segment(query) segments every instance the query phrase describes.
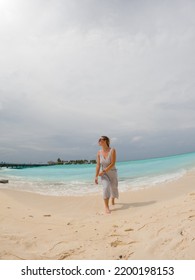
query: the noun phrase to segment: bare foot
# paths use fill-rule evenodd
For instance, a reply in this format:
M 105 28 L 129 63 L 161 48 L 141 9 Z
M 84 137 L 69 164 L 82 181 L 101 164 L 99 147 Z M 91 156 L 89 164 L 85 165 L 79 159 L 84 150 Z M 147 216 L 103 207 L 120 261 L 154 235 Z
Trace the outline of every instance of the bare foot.
M 106 208 L 105 210 L 106 214 L 110 214 L 111 212 L 109 208 Z

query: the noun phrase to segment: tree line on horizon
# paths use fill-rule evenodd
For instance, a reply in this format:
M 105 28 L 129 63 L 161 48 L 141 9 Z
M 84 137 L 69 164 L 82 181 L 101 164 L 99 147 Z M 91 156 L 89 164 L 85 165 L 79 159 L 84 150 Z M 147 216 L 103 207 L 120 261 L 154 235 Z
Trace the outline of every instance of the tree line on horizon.
M 54 165 L 54 164 L 58 165 L 62 165 L 66 164 L 64 165 L 68 164 L 66 165 L 71 164 L 96 164 L 96 160 L 86 160 L 88 159 L 80 160 L 72 160 L 66 161 L 68 160 L 64 161 L 66 160 L 62 160 L 59 158 L 58 157 L 57 161 L 49 161 L 48 164 L 50 165 Z

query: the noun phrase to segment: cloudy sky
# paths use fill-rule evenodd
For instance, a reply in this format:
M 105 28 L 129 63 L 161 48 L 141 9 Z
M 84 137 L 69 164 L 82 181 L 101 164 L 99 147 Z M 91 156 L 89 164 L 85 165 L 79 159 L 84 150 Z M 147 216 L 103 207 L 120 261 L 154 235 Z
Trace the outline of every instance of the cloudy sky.
M 112 146 L 117 148 L 118 160 L 141 159 L 195 151 L 195 16 L 195 1 L 191 0 L 47 0 L 0 0 L 0 161 L 19 162 L 45 162 L 58 159 L 93 159 L 98 149 L 97 140 L 101 135 L 108 135 L 112 140 Z

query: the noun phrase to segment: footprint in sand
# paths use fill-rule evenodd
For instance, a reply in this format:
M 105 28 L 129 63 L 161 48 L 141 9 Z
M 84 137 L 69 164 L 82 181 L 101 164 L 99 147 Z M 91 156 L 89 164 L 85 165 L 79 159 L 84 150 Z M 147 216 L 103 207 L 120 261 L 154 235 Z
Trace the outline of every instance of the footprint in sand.
M 125 232 L 134 231 L 134 229 L 130 228 L 124 230 Z
M 195 201 L 195 193 L 190 193 L 189 195 L 193 201 L 194 199 Z
M 96 215 L 100 216 L 101 214 L 101 216 L 105 214 L 97 212 L 96 211 Z
M 117 231 L 115 230 L 113 231 L 115 232 L 107 236 L 112 237 L 123 236 L 120 234 L 114 233 Z
M 117 239 L 117 240 L 114 241 L 110 243 L 111 247 L 114 247 L 127 245 L 127 243 L 125 243 L 122 241 Z
M 179 234 L 183 236 L 184 234 L 184 232 L 182 230 L 178 233 L 181 233 Z
M 135 253 L 133 252 L 130 253 L 126 255 L 119 255 L 119 258 L 117 259 L 122 260 L 123 259 L 124 260 L 128 260 L 131 255 Z
M 190 215 L 188 218 L 190 219 L 195 218 L 195 215 Z
M 42 216 L 46 217 L 51 217 L 51 215 L 49 214 L 46 214 Z
M 68 258 L 69 257 L 73 254 L 74 254 L 75 251 L 73 250 L 68 251 L 70 252 L 64 252 L 59 255 L 57 259 L 59 260 L 63 260 Z

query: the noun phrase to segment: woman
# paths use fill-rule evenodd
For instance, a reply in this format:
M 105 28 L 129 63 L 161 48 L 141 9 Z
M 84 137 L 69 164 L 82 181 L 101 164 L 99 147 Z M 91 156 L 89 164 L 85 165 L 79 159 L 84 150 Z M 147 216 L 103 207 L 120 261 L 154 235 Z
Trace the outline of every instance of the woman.
M 114 148 L 110 148 L 110 141 L 108 137 L 106 136 L 101 136 L 101 137 L 98 142 L 102 149 L 98 151 L 97 156 L 96 175 L 95 179 L 95 183 L 98 184 L 98 176 L 102 177 L 101 178 L 102 183 L 103 187 L 103 196 L 105 208 L 106 213 L 111 213 L 109 206 L 109 200 L 111 197 L 111 202 L 113 206 L 115 203 L 115 198 L 119 198 L 118 189 L 118 182 L 117 171 L 115 166 L 116 158 L 116 152 Z M 102 170 L 100 170 L 101 168 L 102 166 Z

